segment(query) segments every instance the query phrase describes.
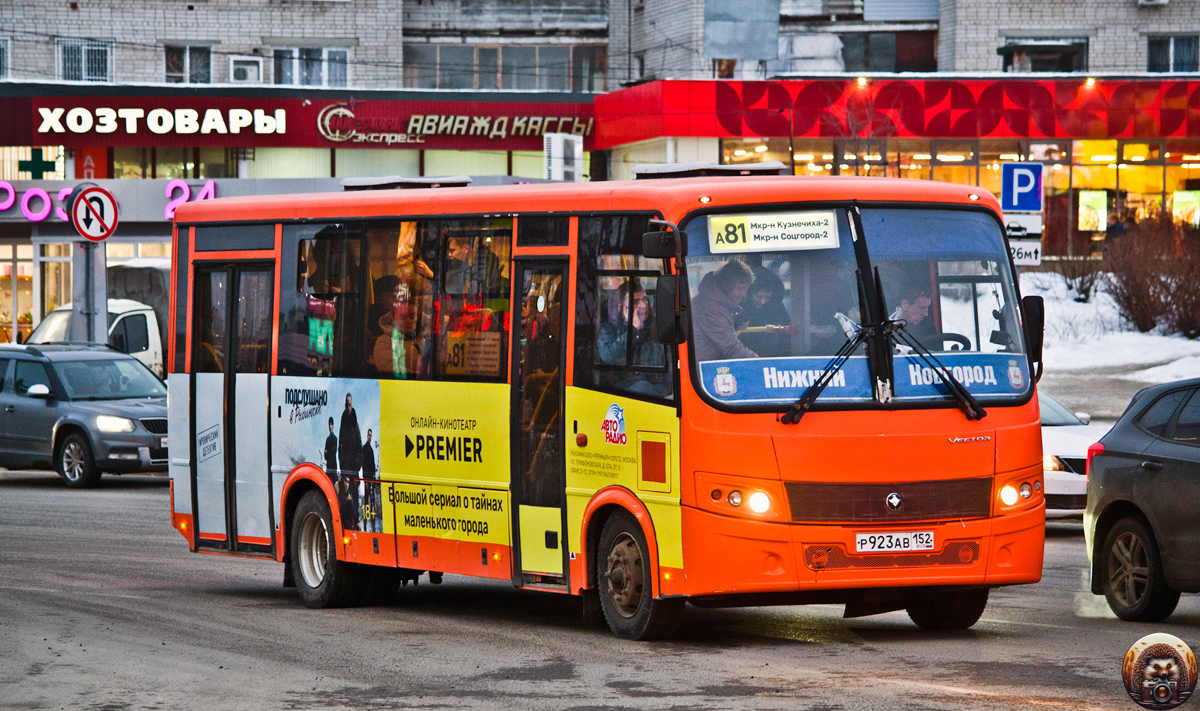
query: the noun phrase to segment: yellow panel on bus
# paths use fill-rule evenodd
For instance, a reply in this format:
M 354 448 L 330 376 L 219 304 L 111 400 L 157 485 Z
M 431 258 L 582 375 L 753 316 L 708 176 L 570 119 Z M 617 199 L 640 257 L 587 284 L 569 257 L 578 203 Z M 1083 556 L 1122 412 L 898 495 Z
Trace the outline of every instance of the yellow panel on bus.
M 507 384 L 393 381 L 380 381 L 381 478 L 390 481 L 411 481 L 508 489 L 510 478 L 509 412 L 510 392 Z
M 565 394 L 566 422 L 572 433 L 586 435 L 586 445 L 581 446 L 575 436 L 568 436 L 566 471 L 568 515 L 568 542 L 571 552 L 579 552 L 583 513 L 594 493 L 609 486 L 621 486 L 636 494 L 648 510 L 653 521 L 661 566 L 682 567 L 682 539 L 679 503 L 679 422 L 673 407 L 571 387 Z

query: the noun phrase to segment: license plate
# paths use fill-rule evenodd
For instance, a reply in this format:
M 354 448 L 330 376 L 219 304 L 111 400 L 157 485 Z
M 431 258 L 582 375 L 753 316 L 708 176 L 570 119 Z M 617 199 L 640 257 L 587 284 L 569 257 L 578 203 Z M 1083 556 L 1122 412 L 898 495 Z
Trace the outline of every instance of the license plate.
M 163 448 L 167 448 L 168 446 L 168 436 L 164 436 L 160 438 L 160 447 Z
M 926 551 L 934 549 L 934 533 L 930 531 L 918 532 L 893 532 L 857 533 L 855 541 L 857 553 L 876 552 L 915 551 Z

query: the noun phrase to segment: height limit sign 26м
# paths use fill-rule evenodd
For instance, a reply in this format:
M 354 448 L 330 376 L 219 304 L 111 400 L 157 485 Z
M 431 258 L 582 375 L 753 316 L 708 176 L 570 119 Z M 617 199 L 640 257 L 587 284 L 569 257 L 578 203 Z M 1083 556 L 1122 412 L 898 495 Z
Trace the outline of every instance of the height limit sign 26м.
M 72 223 L 80 235 L 92 241 L 103 241 L 114 233 L 118 223 L 118 211 L 117 204 L 112 194 L 103 188 L 94 186 L 85 189 L 80 192 L 71 206 L 71 217 Z

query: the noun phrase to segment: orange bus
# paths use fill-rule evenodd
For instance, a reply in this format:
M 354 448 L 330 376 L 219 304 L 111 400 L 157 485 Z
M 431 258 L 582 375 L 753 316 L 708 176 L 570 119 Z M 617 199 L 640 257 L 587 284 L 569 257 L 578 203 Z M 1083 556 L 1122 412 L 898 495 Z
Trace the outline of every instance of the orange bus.
M 992 587 L 1038 582 L 1043 567 L 1044 507 L 1036 380 L 1043 319 L 1039 297 L 1020 299 L 997 201 L 977 187 L 891 179 L 725 176 L 592 183 L 379 190 L 190 202 L 176 211 L 168 377 L 172 521 L 195 552 L 274 558 L 310 608 L 388 600 L 406 581 L 452 574 L 509 580 L 518 587 L 576 595 L 621 638 L 645 639 L 670 635 L 685 607 L 844 602 L 847 618 L 903 609 L 926 629 L 967 628 L 979 620 Z

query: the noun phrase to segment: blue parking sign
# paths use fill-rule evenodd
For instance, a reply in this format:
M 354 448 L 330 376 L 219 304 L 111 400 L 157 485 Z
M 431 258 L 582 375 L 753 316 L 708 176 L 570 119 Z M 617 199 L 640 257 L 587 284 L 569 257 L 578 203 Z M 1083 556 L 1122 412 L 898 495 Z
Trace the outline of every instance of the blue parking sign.
M 1042 163 L 1001 163 L 1002 175 L 1001 208 L 1006 212 L 1041 212 L 1043 208 L 1042 171 L 1043 167 Z

